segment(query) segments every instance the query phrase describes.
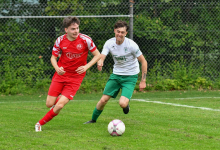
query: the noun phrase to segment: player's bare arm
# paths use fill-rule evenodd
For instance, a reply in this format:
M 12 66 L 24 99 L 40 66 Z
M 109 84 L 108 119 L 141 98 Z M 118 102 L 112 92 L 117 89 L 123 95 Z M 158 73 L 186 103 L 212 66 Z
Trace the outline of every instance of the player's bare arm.
M 51 61 L 52 65 L 58 74 L 59 75 L 63 75 L 65 72 L 63 67 L 61 66 L 60 68 L 57 64 L 57 57 L 53 55 L 51 57 Z
M 137 58 L 138 60 L 141 64 L 142 75 L 141 80 L 139 86 L 139 90 L 142 91 L 143 91 L 143 90 L 146 86 L 146 82 L 147 68 L 147 62 L 144 57 L 145 56 L 141 55 Z
M 106 55 L 101 54 L 101 58 L 97 63 L 97 67 L 99 71 L 101 71 L 104 64 L 104 61 L 106 57 Z
M 96 48 L 96 50 L 92 52 L 93 56 L 94 56 L 91 61 L 84 66 L 81 66 L 76 69 L 76 72 L 80 74 L 84 73 L 84 72 L 96 63 L 101 57 L 100 53 Z

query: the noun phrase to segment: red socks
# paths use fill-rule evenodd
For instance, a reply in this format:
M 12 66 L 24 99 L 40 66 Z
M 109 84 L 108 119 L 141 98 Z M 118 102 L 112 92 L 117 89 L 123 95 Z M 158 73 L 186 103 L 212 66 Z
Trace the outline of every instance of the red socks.
M 53 107 L 43 118 L 39 121 L 40 125 L 44 125 L 45 124 L 55 117 L 56 116 L 59 114 L 55 114 L 53 111 Z M 56 100 L 54 105 L 58 102 L 61 96 L 62 95 L 59 95 Z
M 43 118 L 39 121 L 40 125 L 44 125 L 45 124 L 55 117 L 56 116 L 59 114 L 55 114 L 53 111 L 53 107 Z

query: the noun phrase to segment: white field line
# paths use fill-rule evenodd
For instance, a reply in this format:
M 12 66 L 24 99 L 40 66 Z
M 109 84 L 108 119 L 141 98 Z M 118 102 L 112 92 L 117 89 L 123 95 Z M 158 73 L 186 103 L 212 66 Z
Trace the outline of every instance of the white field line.
M 174 106 L 182 107 L 198 109 L 206 110 L 215 111 L 220 111 L 220 109 L 215 109 L 203 107 L 199 107 L 186 105 L 172 103 L 168 103 L 159 101 L 152 101 L 144 99 L 132 99 L 132 100 L 144 102 L 154 103 L 161 104 L 169 105 Z
M 194 99 L 200 99 L 213 98 L 213 99 L 220 98 L 220 97 L 188 97 L 186 98 L 153 98 L 156 99 L 170 99 L 181 100 Z M 150 99 L 146 99 L 144 100 L 148 100 Z
M 179 100 L 192 99 L 201 99 L 208 98 L 212 98 L 217 99 L 215 98 L 220 98 L 220 97 L 190 97 L 186 98 L 175 98 L 173 99 Z

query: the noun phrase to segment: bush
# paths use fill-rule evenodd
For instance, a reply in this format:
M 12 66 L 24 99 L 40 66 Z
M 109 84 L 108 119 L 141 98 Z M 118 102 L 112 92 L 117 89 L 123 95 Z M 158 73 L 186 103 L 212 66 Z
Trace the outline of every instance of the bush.
M 180 61 L 173 61 L 173 63 L 169 64 L 168 63 L 161 67 L 161 63 L 156 60 L 155 63 L 154 67 L 148 72 L 147 90 L 185 90 L 195 90 L 210 89 L 219 88 L 218 83 L 218 82 L 210 80 L 208 77 L 202 77 L 202 71 L 204 69 L 202 65 L 198 68 L 194 68 L 195 64 L 194 66 L 193 62 L 187 64 L 186 60 L 183 60 L 181 57 Z
M 204 69 L 203 66 L 196 68 L 192 67 L 195 65 L 193 63 L 189 63 L 182 59 L 178 61 L 173 61 L 172 63 L 168 64 L 161 65 L 161 62 L 155 61 L 153 68 L 148 71 L 145 91 L 159 90 L 163 91 L 174 90 L 189 90 L 220 89 L 220 78 L 214 81 L 207 77 L 203 76 L 202 71 Z M 40 62 L 36 64 L 32 64 L 15 68 L 10 64 L 10 60 L 4 62 L 4 73 L 2 79 L 0 79 L 0 93 L 8 95 L 9 94 L 15 94 L 24 93 L 31 94 L 37 91 L 43 92 L 47 92 L 51 83 L 51 79 L 44 74 L 43 65 L 44 64 L 40 59 Z M 106 83 L 111 73 L 101 72 L 93 72 L 88 70 L 86 75 L 84 79 L 78 92 L 83 93 L 103 92 Z M 139 73 L 139 79 L 136 84 L 135 89 L 137 92 L 139 89 L 139 85 L 141 78 L 141 73 Z M 21 72 L 25 75 L 20 76 Z
M 44 61 L 36 56 L 32 56 L 30 57 L 26 56 L 25 59 L 18 56 L 17 57 L 9 55 L 3 62 L 4 63 L 2 69 L 0 70 L 0 74 L 2 74 L 2 76 L 0 80 L 0 93 L 8 95 L 9 94 L 30 93 L 32 93 L 37 90 L 41 90 L 46 88 L 48 86 L 49 76 L 45 75 L 45 68 Z M 38 83 L 41 82 L 43 83 Z

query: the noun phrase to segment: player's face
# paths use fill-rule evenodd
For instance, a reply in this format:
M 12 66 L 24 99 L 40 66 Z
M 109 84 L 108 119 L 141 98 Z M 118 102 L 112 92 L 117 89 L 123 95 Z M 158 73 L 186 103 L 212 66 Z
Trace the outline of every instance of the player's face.
M 67 37 L 70 41 L 74 40 L 78 37 L 79 31 L 79 25 L 75 23 L 76 24 L 72 24 L 67 28 L 65 28 L 66 34 L 67 32 Z
M 127 33 L 126 28 L 127 27 L 122 27 L 120 28 L 114 29 L 114 31 L 116 39 L 116 43 L 118 44 L 122 44 L 124 40 Z

